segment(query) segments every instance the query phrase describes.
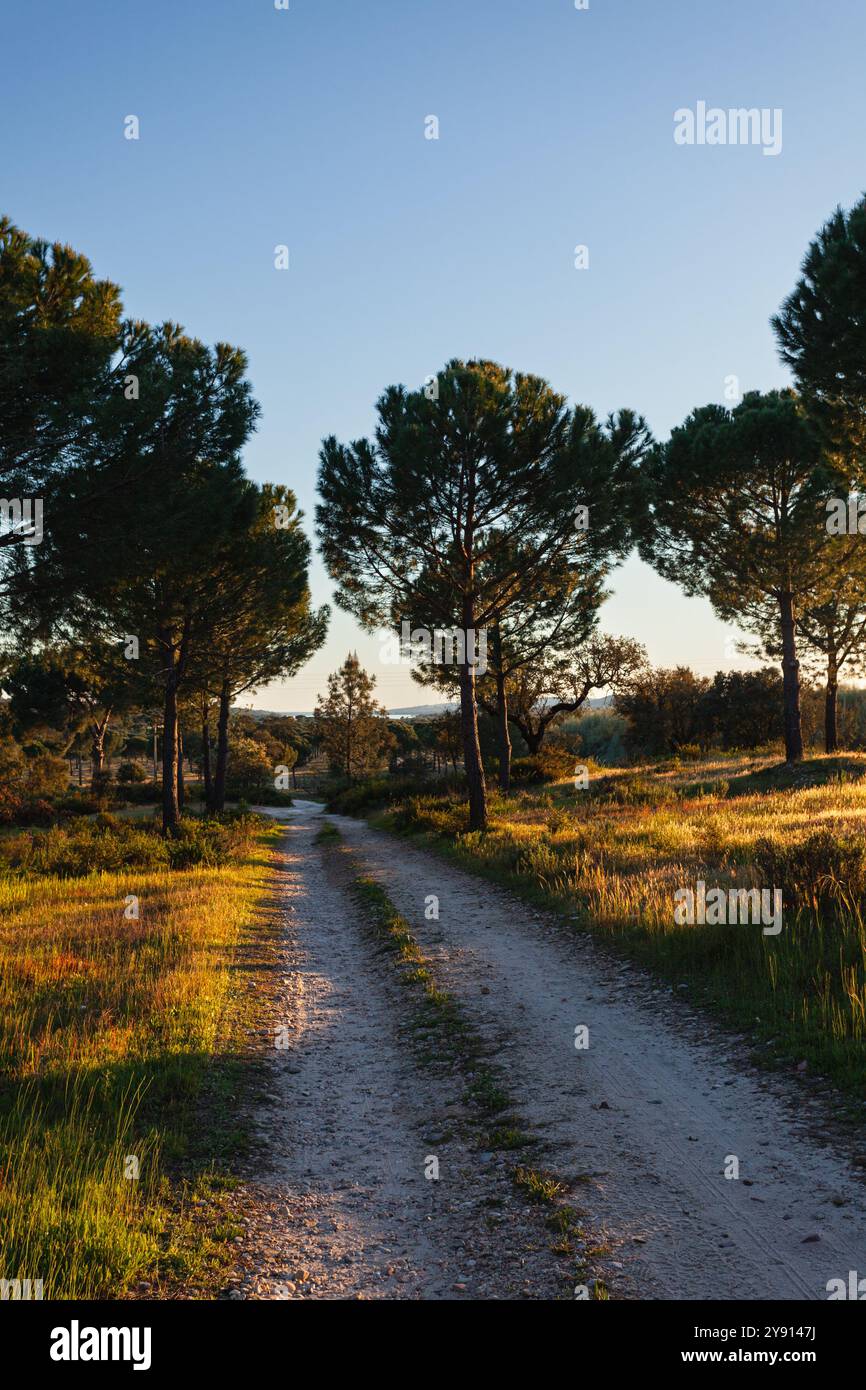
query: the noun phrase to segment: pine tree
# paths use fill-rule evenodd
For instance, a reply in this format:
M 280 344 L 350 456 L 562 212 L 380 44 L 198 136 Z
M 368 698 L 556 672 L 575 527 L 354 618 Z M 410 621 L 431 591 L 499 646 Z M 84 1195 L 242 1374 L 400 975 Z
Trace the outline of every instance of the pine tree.
M 328 677 L 328 694 L 317 701 L 315 716 L 318 735 L 327 754 L 330 766 L 351 781 L 355 781 L 380 767 L 387 749 L 393 741 L 387 726 L 387 711 L 376 703 L 372 696 L 375 680 L 361 668 L 357 654 L 350 653 L 340 669 Z
M 862 461 L 866 453 L 866 195 L 847 213 L 838 207 L 811 243 L 803 261 L 801 278 L 772 321 L 782 359 L 792 370 L 801 394 L 822 427 L 826 444 L 838 460 L 844 460 L 858 473 L 862 484 Z
M 459 664 L 463 757 L 468 786 L 470 828 L 487 828 L 487 797 L 479 743 L 475 668 L 465 655 L 474 650 L 480 634 L 559 563 L 578 562 L 588 546 L 598 554 L 627 545 L 632 474 L 648 438 L 644 423 L 625 412 L 602 427 L 587 408 L 566 409 L 565 399 L 536 376 L 517 374 L 493 362 L 452 360 L 438 376 L 434 389 L 389 388 L 379 400 L 376 438 L 342 446 L 334 437 L 325 440 L 320 454 L 318 528 L 323 555 L 337 586 L 336 599 L 367 627 L 400 630 L 402 623 L 457 631 L 465 653 Z M 589 504 L 589 532 L 579 530 L 575 515 Z

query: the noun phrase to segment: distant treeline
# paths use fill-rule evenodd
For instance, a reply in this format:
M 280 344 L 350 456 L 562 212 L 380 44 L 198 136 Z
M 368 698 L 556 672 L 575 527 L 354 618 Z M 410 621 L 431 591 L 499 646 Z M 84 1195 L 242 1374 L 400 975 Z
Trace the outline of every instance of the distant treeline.
M 610 706 L 562 723 L 558 735 L 598 761 L 613 765 L 648 757 L 662 757 L 693 750 L 706 753 L 714 749 L 753 749 L 783 742 L 782 675 L 774 668 L 745 672 L 719 672 L 711 679 L 699 676 L 686 667 L 650 671 L 627 693 L 621 693 Z M 838 693 L 837 726 L 838 746 L 853 750 L 866 749 L 866 689 L 843 687 Z M 825 690 L 809 685 L 802 689 L 801 707 L 804 743 L 811 748 L 824 747 L 826 700 Z

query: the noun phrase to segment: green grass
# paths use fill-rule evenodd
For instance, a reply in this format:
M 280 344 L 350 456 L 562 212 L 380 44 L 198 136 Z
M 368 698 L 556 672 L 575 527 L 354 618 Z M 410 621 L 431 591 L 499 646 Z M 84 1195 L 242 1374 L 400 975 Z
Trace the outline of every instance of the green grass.
M 270 840 L 278 831 L 248 828 L 245 839 L 235 842 L 233 862 L 213 867 L 134 867 L 62 877 L 5 872 L 0 885 L 0 1277 L 42 1279 L 46 1298 L 117 1298 L 142 1279 L 166 1288 L 181 1280 L 205 1286 L 225 1259 L 228 1236 L 220 1229 L 219 1194 L 244 1131 L 234 1105 L 250 1067 L 240 1043 L 250 1006 L 239 992 L 237 951 L 257 933 L 271 930 L 260 905 L 271 874 Z M 133 893 L 139 900 L 139 919 L 125 919 L 125 901 Z
M 433 972 L 407 922 L 397 911 L 384 889 L 372 878 L 361 876 L 355 879 L 355 891 L 365 910 L 373 933 L 384 949 L 395 956 L 402 982 L 419 993 L 419 1009 L 415 1024 L 416 1039 L 422 1047 L 425 1064 L 437 1064 L 448 1073 L 458 1064 L 471 1075 L 463 1098 L 476 1112 L 479 1129 L 477 1139 L 482 1146 L 499 1150 L 521 1150 L 535 1142 L 514 1120 L 507 1122 L 514 1103 L 503 1085 L 499 1073 L 487 1060 L 483 1041 L 468 1021 L 454 997 L 438 985 Z
M 332 822 L 326 820 L 316 834 L 314 843 L 318 845 L 332 843 L 340 839 L 340 835 L 338 829 L 334 826 Z

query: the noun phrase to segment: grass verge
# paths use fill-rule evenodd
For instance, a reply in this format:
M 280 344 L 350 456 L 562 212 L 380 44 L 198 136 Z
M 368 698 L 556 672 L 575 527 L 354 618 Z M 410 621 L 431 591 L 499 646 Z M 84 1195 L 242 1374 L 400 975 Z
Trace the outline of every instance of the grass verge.
M 164 868 L 134 867 L 73 877 L 4 875 L 0 884 L 0 1278 L 41 1280 L 45 1299 L 121 1297 L 143 1282 L 162 1295 L 183 1283 L 205 1293 L 226 1260 L 233 1229 L 220 1215 L 219 1191 L 245 1138 L 236 1103 L 251 1067 L 243 1039 L 252 1004 L 240 987 L 238 953 L 257 934 L 271 930 L 261 907 L 271 868 L 270 846 L 277 827 L 251 826 L 233 861 L 216 867 Z
M 454 795 L 413 797 L 373 819 L 396 833 L 412 835 L 466 869 L 511 888 L 533 903 L 555 909 L 577 929 L 592 931 L 613 949 L 668 980 L 675 988 L 753 1038 L 764 1065 L 807 1068 L 825 1074 L 848 1098 L 848 1112 L 862 1119 L 866 1080 L 866 939 L 862 843 L 866 822 L 866 756 L 850 754 L 845 760 L 816 758 L 786 773 L 768 759 L 728 757 L 702 767 L 674 762 L 639 770 L 592 769 L 588 792 L 563 785 L 491 799 L 491 826 L 487 834 L 467 833 L 462 799 Z M 784 887 L 786 904 L 781 934 L 764 936 L 760 924 L 678 925 L 674 922 L 675 889 L 695 886 L 698 880 L 720 888 Z M 786 882 L 766 882 L 766 874 L 784 869 Z

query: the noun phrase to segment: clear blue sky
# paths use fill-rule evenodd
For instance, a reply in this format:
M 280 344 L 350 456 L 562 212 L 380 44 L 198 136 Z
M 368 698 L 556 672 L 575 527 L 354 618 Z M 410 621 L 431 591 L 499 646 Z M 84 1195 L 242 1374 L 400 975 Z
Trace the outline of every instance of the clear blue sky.
M 836 204 L 850 205 L 866 188 L 866 6 L 856 0 L 724 0 L 591 0 L 588 12 L 562 0 L 296 0 L 283 12 L 269 0 L 79 0 L 75 5 L 8 5 L 3 18 L 0 207 L 29 232 L 70 242 L 123 287 L 127 312 L 152 321 L 171 317 L 200 337 L 244 346 L 263 418 L 246 456 L 251 475 L 292 485 L 312 527 L 318 445 L 325 433 L 353 439 L 371 429 L 375 397 L 392 381 L 418 384 L 452 356 L 484 355 L 542 375 L 570 397 L 603 412 L 626 404 L 640 410 L 662 435 L 697 405 L 723 398 L 725 377 L 736 374 L 744 390 L 785 384 L 767 319 L 793 284 L 807 242 Z M 685 598 L 633 558 L 616 576 L 602 626 L 644 640 L 655 663 L 687 662 L 707 674 L 732 663 L 724 630 L 705 603 Z M 379 645 L 336 611 L 328 644 L 294 681 L 258 696 L 259 706 L 306 709 L 349 647 L 357 646 L 390 707 L 426 699 L 403 669 L 379 665 Z M 711 106 L 783 109 L 783 150 L 775 159 L 755 147 L 679 147 L 673 141 L 673 112 L 703 100 Z M 317 561 L 312 578 L 317 601 L 330 599 L 328 578 Z M 290 271 L 272 267 L 277 243 L 290 246 Z M 573 268 L 577 243 L 590 247 L 590 270 Z M 140 118 L 140 141 L 123 139 L 123 119 Z M 440 119 L 439 141 L 423 138 L 427 115 Z

